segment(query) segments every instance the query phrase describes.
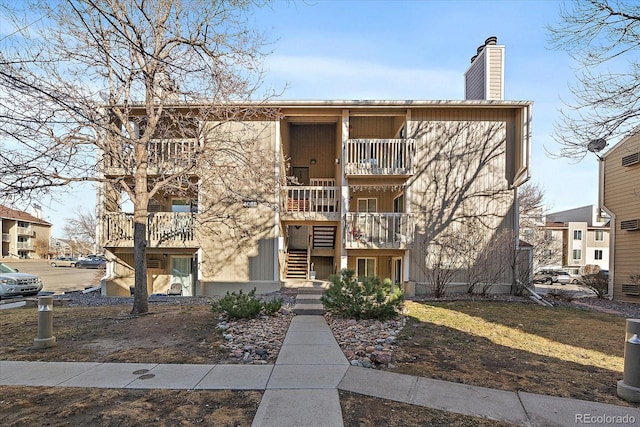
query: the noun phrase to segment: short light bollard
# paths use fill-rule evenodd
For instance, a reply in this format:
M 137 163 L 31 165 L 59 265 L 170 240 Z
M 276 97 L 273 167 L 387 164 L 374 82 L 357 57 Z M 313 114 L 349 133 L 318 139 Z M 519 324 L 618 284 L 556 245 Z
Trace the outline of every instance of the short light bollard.
M 623 380 L 617 382 L 617 395 L 624 400 L 631 402 L 640 402 L 640 319 L 626 319 L 626 335 L 624 351 L 624 365 Z
M 53 335 L 53 296 L 42 296 L 38 298 L 38 337 L 34 341 L 34 347 L 37 349 L 48 348 L 56 345 L 56 339 Z

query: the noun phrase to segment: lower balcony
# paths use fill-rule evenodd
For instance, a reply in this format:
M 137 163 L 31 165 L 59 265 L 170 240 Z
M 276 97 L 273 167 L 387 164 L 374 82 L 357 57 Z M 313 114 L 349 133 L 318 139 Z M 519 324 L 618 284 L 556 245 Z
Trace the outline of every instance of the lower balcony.
M 348 249 L 405 249 L 410 247 L 413 242 L 414 224 L 413 218 L 410 214 L 404 213 L 346 213 L 345 247 Z
M 197 246 L 196 237 L 196 222 L 194 214 L 186 213 L 159 212 L 149 214 L 147 221 L 147 235 L 148 247 L 192 247 Z M 102 216 L 103 247 L 133 247 L 134 226 L 133 215 L 126 213 L 109 213 Z

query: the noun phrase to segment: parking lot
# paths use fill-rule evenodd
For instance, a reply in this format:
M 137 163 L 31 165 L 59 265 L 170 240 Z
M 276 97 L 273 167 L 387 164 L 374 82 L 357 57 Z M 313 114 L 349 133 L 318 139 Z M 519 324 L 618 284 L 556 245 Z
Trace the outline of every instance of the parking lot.
M 549 285 L 545 284 L 537 283 L 535 286 L 535 291 L 541 295 L 548 293 L 546 292 L 561 291 L 571 295 L 576 298 L 585 297 L 592 297 L 596 294 L 591 290 L 583 286 L 575 284 L 570 284 L 562 285 L 558 283 L 554 283 Z
M 43 291 L 48 291 L 58 293 L 81 290 L 95 285 L 99 283 L 99 279 L 103 274 L 103 270 L 85 269 L 80 269 L 68 267 L 50 267 L 50 261 L 42 260 L 32 260 L 0 259 L 3 263 L 22 272 L 38 275 L 43 280 Z

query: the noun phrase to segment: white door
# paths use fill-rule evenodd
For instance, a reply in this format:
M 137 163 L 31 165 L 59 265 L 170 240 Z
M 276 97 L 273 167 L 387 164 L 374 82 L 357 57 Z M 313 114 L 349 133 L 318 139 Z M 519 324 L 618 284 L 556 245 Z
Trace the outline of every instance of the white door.
M 191 257 L 172 257 L 172 278 L 171 283 L 180 283 L 182 288 L 182 296 L 193 296 L 192 277 L 191 265 L 192 259 Z

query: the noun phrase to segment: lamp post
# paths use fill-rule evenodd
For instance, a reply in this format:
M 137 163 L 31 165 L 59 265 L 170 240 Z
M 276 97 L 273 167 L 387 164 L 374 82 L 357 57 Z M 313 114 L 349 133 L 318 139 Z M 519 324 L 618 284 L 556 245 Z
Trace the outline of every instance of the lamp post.
M 52 347 L 56 345 L 56 338 L 53 334 L 53 296 L 42 296 L 38 298 L 38 337 L 34 341 L 34 348 L 39 349 Z

